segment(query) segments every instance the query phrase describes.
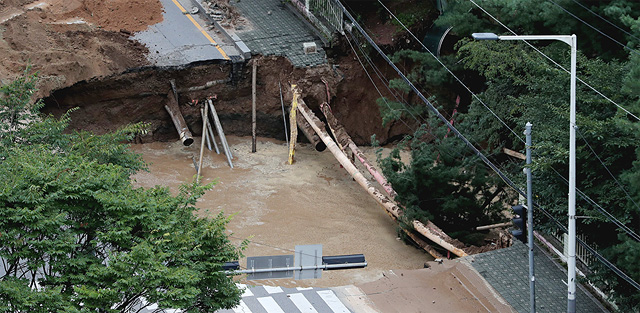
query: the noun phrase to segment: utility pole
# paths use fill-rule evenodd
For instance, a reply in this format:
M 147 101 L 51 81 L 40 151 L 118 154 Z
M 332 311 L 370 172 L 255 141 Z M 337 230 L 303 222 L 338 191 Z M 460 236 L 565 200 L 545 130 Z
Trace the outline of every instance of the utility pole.
M 533 220 L 533 212 L 532 189 L 531 156 L 531 148 L 532 144 L 531 133 L 532 123 L 527 122 L 524 134 L 526 135 L 526 168 L 525 168 L 527 183 L 527 221 L 528 237 L 529 259 L 529 272 L 530 294 L 530 312 L 535 313 L 535 283 L 534 260 Z
M 205 144 L 205 141 L 207 137 L 208 112 L 206 104 L 204 108 L 203 119 L 203 128 L 202 134 L 200 151 L 198 165 L 197 169 L 196 182 L 199 184 L 202 171 L 203 157 L 204 148 Z
M 257 65 L 256 60 L 253 60 L 252 63 L 252 153 L 256 153 L 256 87 L 257 69 Z

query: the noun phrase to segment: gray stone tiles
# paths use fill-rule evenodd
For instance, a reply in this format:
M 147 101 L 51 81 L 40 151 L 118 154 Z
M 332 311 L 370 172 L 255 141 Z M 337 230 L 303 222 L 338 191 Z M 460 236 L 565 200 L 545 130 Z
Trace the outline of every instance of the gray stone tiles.
M 519 312 L 529 312 L 528 250 L 527 246 L 518 241 L 511 247 L 466 257 L 466 259 L 513 308 Z M 567 286 L 565 282 L 567 278 L 566 271 L 558 266 L 539 247 L 534 248 L 536 311 L 541 313 L 548 312 L 565 312 L 567 305 Z M 592 295 L 585 291 L 582 286 L 578 286 L 576 300 L 577 312 L 608 312 Z
M 314 36 L 311 29 L 284 5 L 284 1 L 278 0 L 240 0 L 231 0 L 230 4 L 238 8 L 243 17 L 250 21 L 251 25 L 248 30 L 237 30 L 237 34 L 248 47 L 255 53 L 266 55 L 285 56 L 292 62 L 295 67 L 311 67 L 325 63 L 325 52 L 321 48 L 322 44 L 318 38 Z M 318 53 L 304 54 L 303 47 L 303 42 L 316 42 Z

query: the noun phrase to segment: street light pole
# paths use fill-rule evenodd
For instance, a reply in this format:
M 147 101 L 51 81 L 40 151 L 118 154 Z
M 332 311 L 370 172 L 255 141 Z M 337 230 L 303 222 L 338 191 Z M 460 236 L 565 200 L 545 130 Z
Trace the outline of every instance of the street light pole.
M 532 188 L 531 158 L 532 136 L 531 134 L 532 124 L 527 122 L 525 127 L 526 143 L 526 162 L 527 166 L 525 170 L 527 179 L 527 222 L 529 257 L 529 273 L 530 295 L 530 313 L 536 313 L 535 304 L 535 281 L 534 258 L 533 220 L 533 211 Z
M 568 270 L 568 292 L 567 313 L 576 313 L 576 304 L 575 300 L 576 292 L 575 280 L 576 268 L 576 254 L 575 250 L 576 246 L 575 201 L 576 179 L 576 147 L 575 142 L 576 114 L 576 71 L 577 39 L 576 35 L 527 35 L 501 36 L 491 33 L 475 33 L 471 36 L 477 40 L 556 40 L 561 41 L 567 44 L 571 47 L 571 61 L 570 102 L 570 134 L 569 179 L 568 214 L 568 254 L 567 258 Z
M 576 128 L 576 74 L 577 40 L 576 35 L 571 35 L 571 60 L 570 115 L 570 149 L 569 172 L 569 198 L 568 229 L 569 233 L 568 254 L 568 313 L 576 313 L 576 287 L 575 283 L 576 269 L 576 219 L 575 215 L 576 163 L 576 138 L 575 134 Z

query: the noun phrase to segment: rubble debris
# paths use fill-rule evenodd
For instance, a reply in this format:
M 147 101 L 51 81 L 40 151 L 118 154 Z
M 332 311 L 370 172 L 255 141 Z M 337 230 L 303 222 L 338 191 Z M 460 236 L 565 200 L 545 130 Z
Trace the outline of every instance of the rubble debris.
M 227 28 L 234 27 L 240 24 L 246 20 L 240 19 L 240 15 L 236 8 L 230 5 L 229 0 L 205 0 L 201 2 L 205 12 L 205 13 L 218 23 L 223 27 Z

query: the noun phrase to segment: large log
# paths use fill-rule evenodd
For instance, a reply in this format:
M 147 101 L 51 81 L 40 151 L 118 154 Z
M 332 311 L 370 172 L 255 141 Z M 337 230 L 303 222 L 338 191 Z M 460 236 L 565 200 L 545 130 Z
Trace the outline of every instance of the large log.
M 338 147 L 331 137 L 328 135 L 324 129 L 320 129 L 317 124 L 318 118 L 308 108 L 302 99 L 298 99 L 298 110 L 309 123 L 313 129 L 340 163 L 349 173 L 359 185 L 365 189 L 380 205 L 384 207 L 389 215 L 396 219 L 400 217 L 400 209 L 396 203 L 380 192 L 374 187 L 370 183 L 360 172 L 344 153 Z M 420 222 L 414 220 L 412 223 L 416 231 L 430 240 L 458 256 L 467 256 L 468 254 L 451 243 L 453 240 L 432 224 L 427 226 Z
M 390 184 L 382 174 L 378 172 L 376 168 L 368 161 L 366 157 L 353 141 L 344 128 L 338 121 L 333 114 L 329 105 L 323 102 L 321 109 L 327 120 L 327 122 L 337 141 L 341 146 L 340 148 L 347 146 L 350 148 L 353 153 L 369 172 L 383 188 L 393 200 L 397 195 Z
M 297 119 L 296 115 L 299 95 L 296 89 L 296 85 L 291 85 L 291 89 L 293 94 L 292 104 L 289 116 L 290 122 L 290 129 L 291 133 L 290 135 L 291 141 L 290 139 L 289 147 L 288 164 L 291 165 L 294 163 L 295 145 L 296 147 L 298 134 Z

